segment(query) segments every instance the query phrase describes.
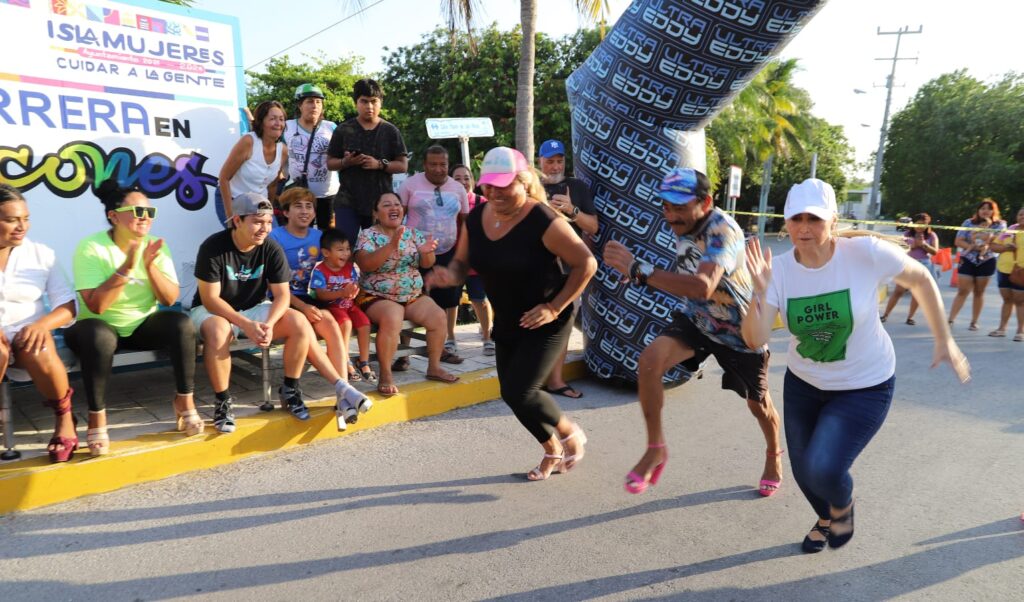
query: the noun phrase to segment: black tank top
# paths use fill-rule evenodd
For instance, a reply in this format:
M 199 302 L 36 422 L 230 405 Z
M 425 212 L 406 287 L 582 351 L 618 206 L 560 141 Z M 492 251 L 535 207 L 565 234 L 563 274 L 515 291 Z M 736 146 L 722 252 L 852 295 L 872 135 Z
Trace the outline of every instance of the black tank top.
M 469 215 L 466 222 L 468 235 L 470 266 L 480 274 L 489 301 L 494 309 L 494 338 L 505 338 L 516 336 L 522 314 L 539 304 L 551 301 L 563 287 L 565 280 L 555 255 L 544 246 L 542 239 L 553 218 L 539 204 L 532 207 L 526 217 L 498 240 L 490 240 L 483 230 L 482 215 L 486 204 L 478 204 Z M 558 322 L 571 316 L 571 303 L 562 314 Z

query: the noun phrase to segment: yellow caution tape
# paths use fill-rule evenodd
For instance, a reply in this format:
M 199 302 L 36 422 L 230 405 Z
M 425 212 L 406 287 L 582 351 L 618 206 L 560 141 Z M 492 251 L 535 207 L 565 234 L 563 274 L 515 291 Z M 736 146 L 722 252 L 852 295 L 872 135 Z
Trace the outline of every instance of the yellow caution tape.
M 882 225 L 912 228 L 918 224 L 889 221 L 869 220 L 850 218 L 838 218 L 837 221 L 859 224 Z M 949 230 L 980 231 L 996 233 L 1006 232 L 1002 229 L 982 228 L 976 227 L 948 226 L 942 225 L 928 224 L 929 228 L 934 229 Z M 785 219 L 783 214 L 722 210 L 728 213 L 735 215 L 760 216 Z

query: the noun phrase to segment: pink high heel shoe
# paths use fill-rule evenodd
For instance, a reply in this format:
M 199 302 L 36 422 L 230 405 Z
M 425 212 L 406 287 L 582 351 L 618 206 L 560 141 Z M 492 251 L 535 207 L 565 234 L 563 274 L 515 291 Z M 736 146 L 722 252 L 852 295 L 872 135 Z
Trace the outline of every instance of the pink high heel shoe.
M 763 479 L 759 481 L 759 494 L 764 497 L 769 497 L 775 494 L 779 489 L 781 485 L 781 480 L 777 481 L 773 480 Z M 785 453 L 784 449 L 774 453 L 767 452 L 768 457 L 778 457 Z
M 651 473 L 650 478 L 646 479 L 643 475 L 639 475 L 635 471 L 631 471 L 627 474 L 624 486 L 626 491 L 632 494 L 642 494 L 651 486 L 657 484 L 667 462 L 668 456 L 666 449 L 665 454 L 665 458 L 662 462 L 655 466 Z M 648 449 L 660 449 L 667 447 L 664 443 L 648 445 Z

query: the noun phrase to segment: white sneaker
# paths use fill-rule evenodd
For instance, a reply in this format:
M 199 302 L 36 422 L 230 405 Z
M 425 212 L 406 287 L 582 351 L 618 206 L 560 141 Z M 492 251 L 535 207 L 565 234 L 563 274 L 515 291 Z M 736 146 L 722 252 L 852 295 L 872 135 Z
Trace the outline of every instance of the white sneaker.
M 347 430 L 347 423 L 342 410 L 339 409 L 337 404 L 335 408 L 336 418 L 336 423 L 338 432 L 343 432 Z

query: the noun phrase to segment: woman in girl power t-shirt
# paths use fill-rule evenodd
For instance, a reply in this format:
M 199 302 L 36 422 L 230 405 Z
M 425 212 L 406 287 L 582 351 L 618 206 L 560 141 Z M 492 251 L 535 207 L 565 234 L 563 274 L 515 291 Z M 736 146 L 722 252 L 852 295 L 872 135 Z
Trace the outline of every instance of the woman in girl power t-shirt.
M 794 249 L 773 259 L 769 250 L 763 255 L 756 237 L 747 244 L 747 262 L 755 294 L 741 328 L 746 345 L 755 349 L 766 343 L 778 314 L 791 334 L 784 386 L 784 422 L 793 475 L 818 518 L 801 545 L 808 554 L 845 545 L 852 538 L 854 525 L 853 482 L 849 468 L 881 426 L 891 404 L 895 383 L 895 351 L 877 313 L 877 288 L 890 280 L 909 290 L 919 302 L 935 338 L 933 364 L 950 363 L 962 383 L 969 379 L 969 364 L 949 333 L 939 292 L 931 274 L 896 245 L 873 236 L 841 237 L 836 235 L 837 208 L 833 188 L 822 180 L 810 179 L 791 188 L 783 211 Z

